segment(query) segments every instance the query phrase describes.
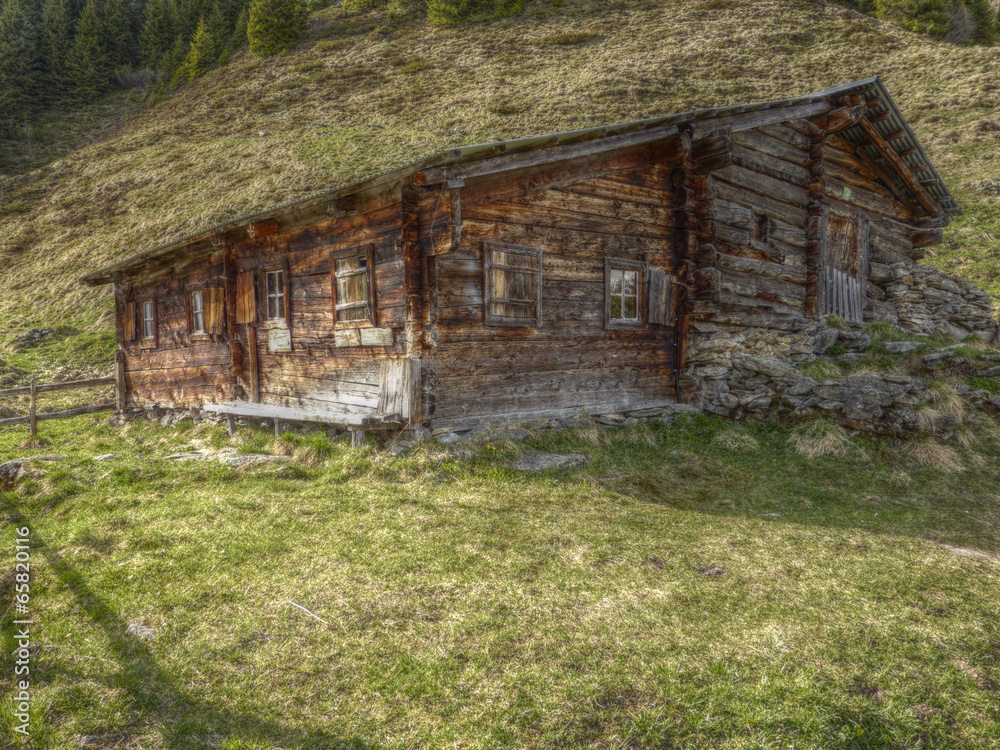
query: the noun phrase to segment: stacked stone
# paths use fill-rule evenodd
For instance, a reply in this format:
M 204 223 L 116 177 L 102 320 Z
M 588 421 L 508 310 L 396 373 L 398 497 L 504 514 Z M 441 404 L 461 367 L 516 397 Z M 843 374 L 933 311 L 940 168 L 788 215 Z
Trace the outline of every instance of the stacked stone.
M 962 280 L 944 276 L 933 266 L 900 263 L 893 266 L 893 280 L 885 285 L 888 302 L 894 309 L 896 320 L 891 320 L 894 311 L 883 311 L 881 306 L 873 306 L 871 318 L 887 319 L 905 330 L 923 335 L 945 332 L 963 338 L 973 333 L 986 341 L 993 341 L 997 335 L 997 323 L 992 314 L 992 298 L 988 293 Z
M 904 375 L 863 373 L 821 381 L 802 375 L 797 366 L 803 362 L 819 358 L 834 344 L 841 344 L 849 350 L 843 357 L 859 354 L 872 344 L 868 336 L 856 330 L 841 331 L 811 326 L 795 334 L 770 331 L 756 331 L 745 333 L 718 332 L 691 346 L 688 374 L 700 380 L 703 410 L 732 418 L 764 418 L 776 412 L 800 416 L 812 413 L 826 414 L 851 428 L 877 433 L 934 435 L 943 438 L 951 437 L 958 424 L 948 413 L 928 410 L 918 417 L 917 408 L 933 402 L 935 396 L 920 379 Z M 1000 410 L 1000 398 L 985 391 L 962 389 L 964 397 L 978 405 Z M 940 356 L 949 356 L 947 349 Z

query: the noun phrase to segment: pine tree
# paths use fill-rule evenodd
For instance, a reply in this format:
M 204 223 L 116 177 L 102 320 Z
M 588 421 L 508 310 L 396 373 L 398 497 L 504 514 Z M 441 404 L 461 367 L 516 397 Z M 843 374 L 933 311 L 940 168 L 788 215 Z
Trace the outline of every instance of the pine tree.
M 67 59 L 72 40 L 72 32 L 73 22 L 69 6 L 66 0 L 45 0 L 42 6 L 39 47 L 44 70 L 47 91 L 46 103 L 51 104 L 64 98 L 68 89 L 68 80 Z
M 37 34 L 37 21 L 35 7 L 31 0 L 5 0 L 0 7 L 0 131 L 11 137 L 30 117 L 37 107 L 41 85 L 39 48 Z
M 164 55 L 159 78 L 159 90 L 163 91 L 175 89 L 180 85 L 184 71 L 183 64 L 186 58 L 188 46 L 183 37 L 178 35 L 168 54 Z
M 112 72 L 131 67 L 138 61 L 137 40 L 134 39 L 131 29 L 132 24 L 131 7 L 125 0 L 101 0 L 98 10 L 101 42 L 105 57 Z
M 307 17 L 304 0 L 250 0 L 247 34 L 251 52 L 261 56 L 272 55 L 294 47 L 304 35 L 307 24 Z
M 175 24 L 172 6 L 165 0 L 151 0 L 146 12 L 146 20 L 140 35 L 140 60 L 142 65 L 151 68 L 158 68 L 163 56 L 172 49 L 175 37 Z
M 989 0 L 962 0 L 963 4 L 970 14 L 975 24 L 975 31 L 971 40 L 974 44 L 990 45 L 996 42 L 998 33 L 996 14 L 990 4 Z
M 207 71 L 218 59 L 218 47 L 206 25 L 204 19 L 200 19 L 194 35 L 189 51 L 181 67 L 182 74 L 188 81 L 192 81 Z
M 106 89 L 110 80 L 111 66 L 102 43 L 102 27 L 95 0 L 87 0 L 76 26 L 76 32 L 67 59 L 68 82 L 71 96 L 79 103 L 86 103 L 92 100 Z
M 230 38 L 229 45 L 230 49 L 236 51 L 248 45 L 248 34 L 249 8 L 245 5 L 237 17 L 234 29 Z

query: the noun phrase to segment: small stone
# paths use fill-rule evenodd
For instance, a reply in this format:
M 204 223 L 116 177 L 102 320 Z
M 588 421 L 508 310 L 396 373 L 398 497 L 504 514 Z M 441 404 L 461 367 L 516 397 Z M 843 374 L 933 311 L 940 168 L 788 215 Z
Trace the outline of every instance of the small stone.
M 698 571 L 701 575 L 708 577 L 722 577 L 725 573 L 725 569 L 721 566 L 708 566 L 710 567 L 703 568 Z
M 531 436 L 531 432 L 522 428 L 515 428 L 509 429 L 503 436 L 514 441 L 519 441 L 527 438 Z
M 390 456 L 395 457 L 402 455 L 409 451 L 413 447 L 411 442 L 403 440 L 392 443 L 388 451 Z
M 854 362 L 859 361 L 866 358 L 866 354 L 859 352 L 849 352 L 838 356 L 837 359 L 843 361 L 850 362 Z
M 116 456 L 115 452 L 94 457 L 93 461 L 103 461 L 108 460 Z
M 572 468 L 581 466 L 587 462 L 588 458 L 581 454 L 551 454 L 543 453 L 523 458 L 515 464 L 515 468 L 526 471 L 536 471 L 565 468 Z
M 892 342 L 885 342 L 884 347 L 890 352 L 896 354 L 903 354 L 919 348 L 924 345 L 924 343 L 908 341 L 896 341 Z
M 443 432 L 445 433 L 438 434 L 434 436 L 437 441 L 438 442 L 445 445 L 449 445 L 458 442 L 461 438 L 457 433 L 451 432 Z
M 823 328 L 818 331 L 814 337 L 813 342 L 813 347 L 816 354 L 821 355 L 826 353 L 826 351 L 836 343 L 840 336 L 840 331 L 833 328 Z
M 80 736 L 79 745 L 80 748 L 95 747 L 99 745 L 101 740 L 101 736 L 92 735 Z
M 134 623 L 127 627 L 124 634 L 126 638 L 130 637 L 138 639 L 142 641 L 148 641 L 153 639 L 156 635 L 157 631 L 153 628 Z
M 25 459 L 17 459 L 0 464 L 0 489 L 9 489 L 15 486 L 27 473 L 23 466 Z

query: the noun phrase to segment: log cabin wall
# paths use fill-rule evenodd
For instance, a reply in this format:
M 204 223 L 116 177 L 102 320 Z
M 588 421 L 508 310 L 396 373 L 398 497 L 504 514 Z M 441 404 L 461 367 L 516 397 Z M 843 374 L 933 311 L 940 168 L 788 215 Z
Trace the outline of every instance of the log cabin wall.
M 236 273 L 257 272 L 257 323 L 238 326 L 242 398 L 267 404 L 321 410 L 377 411 L 380 399 L 380 370 L 383 361 L 403 357 L 406 353 L 404 332 L 406 316 L 403 288 L 403 261 L 398 245 L 401 223 L 400 190 L 358 201 L 338 217 L 315 220 L 292 231 L 235 242 L 231 248 Z M 354 249 L 363 252 L 372 248 L 375 320 L 373 326 L 345 327 L 334 322 L 331 270 L 331 252 Z M 288 323 L 290 351 L 272 351 L 271 341 L 283 326 L 266 323 L 262 277 L 267 270 L 288 269 L 290 280 L 290 312 Z M 250 359 L 256 349 L 258 394 L 252 392 Z
M 427 411 L 434 427 L 462 428 L 491 422 L 522 421 L 570 416 L 585 410 L 595 413 L 634 409 L 674 402 L 672 327 L 644 325 L 634 330 L 607 330 L 605 324 L 605 258 L 646 262 L 651 267 L 672 273 L 674 224 L 669 166 L 650 166 L 646 149 L 605 159 L 600 165 L 580 163 L 541 172 L 506 173 L 447 190 L 437 206 L 449 219 L 450 226 L 434 225 L 436 239 L 424 241 L 426 273 L 434 288 L 427 297 L 425 372 L 433 387 Z M 542 250 L 541 322 L 539 326 L 487 325 L 484 304 L 484 243 L 488 241 L 537 248 Z
M 850 307 L 860 321 L 868 307 L 887 298 L 876 282 L 891 280 L 890 264 L 919 258 L 911 238 L 916 231 L 913 209 L 899 199 L 851 143 L 803 119 L 734 132 L 730 164 L 710 172 L 706 180 L 695 182 L 701 249 L 699 261 L 716 269 L 714 295 L 692 304 L 693 329 L 702 332 L 748 328 L 795 329 L 809 319 L 842 309 L 826 298 L 828 279 L 824 275 L 837 265 L 838 232 L 848 230 L 857 255 L 850 270 L 860 290 L 859 308 Z
M 810 171 L 809 137 L 789 123 L 780 123 L 734 132 L 730 163 L 709 173 L 700 183 L 697 207 L 703 264 L 715 267 L 715 295 L 692 305 L 692 330 L 704 332 L 751 327 L 790 327 L 807 315 L 808 241 L 807 237 Z
M 407 356 L 400 188 L 391 192 L 352 201 L 348 209 L 334 209 L 334 216 L 286 217 L 274 225 L 274 233 L 251 237 L 243 230 L 218 238 L 221 247 L 191 258 L 181 251 L 176 259 L 145 274 L 129 278 L 118 294 L 118 328 L 122 331 L 128 303 L 154 298 L 157 315 L 155 340 L 123 341 L 129 407 L 140 407 L 153 402 L 169 408 L 190 408 L 233 399 L 256 400 L 268 404 L 330 410 L 375 411 L 384 395 L 380 389 L 383 362 Z M 334 325 L 330 253 L 351 248 L 372 248 L 375 324 L 346 327 Z M 213 284 L 225 288 L 224 332 L 219 335 L 191 337 L 188 333 L 188 287 Z M 266 322 L 263 275 L 267 270 L 288 270 L 288 319 L 278 324 Z M 249 272 L 255 279 L 254 306 L 257 312 L 253 324 L 237 324 L 237 278 Z M 275 329 L 287 330 L 287 350 L 272 351 L 271 340 Z
M 224 253 L 218 252 L 196 258 L 182 257 L 172 267 L 169 274 L 161 270 L 139 275 L 116 288 L 116 325 L 119 343 L 125 358 L 126 390 L 125 404 L 129 407 L 142 407 L 151 402 L 165 406 L 191 407 L 228 397 L 230 391 L 229 376 L 229 351 L 227 335 L 190 334 L 188 320 L 188 287 L 222 286 L 224 282 Z M 156 312 L 156 335 L 147 339 L 142 336 L 142 302 L 152 301 Z M 126 310 L 131 314 L 134 337 L 124 335 Z

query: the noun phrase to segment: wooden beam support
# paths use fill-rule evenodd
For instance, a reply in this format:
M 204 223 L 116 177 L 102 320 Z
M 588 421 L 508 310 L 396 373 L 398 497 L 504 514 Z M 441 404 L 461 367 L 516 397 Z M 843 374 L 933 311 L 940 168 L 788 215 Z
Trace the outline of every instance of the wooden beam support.
M 248 236 L 252 239 L 259 237 L 278 233 L 279 229 L 276 219 L 268 219 L 263 221 L 249 223 L 246 229 Z
M 869 118 L 870 122 L 874 123 L 878 123 L 883 121 L 887 119 L 892 115 L 891 110 L 887 110 L 879 114 L 874 115 Z
M 855 126 L 862 117 L 866 114 L 867 110 L 864 104 L 852 107 L 844 107 L 833 110 L 826 114 L 825 123 L 818 123 L 825 129 L 828 134 L 837 133 Z

